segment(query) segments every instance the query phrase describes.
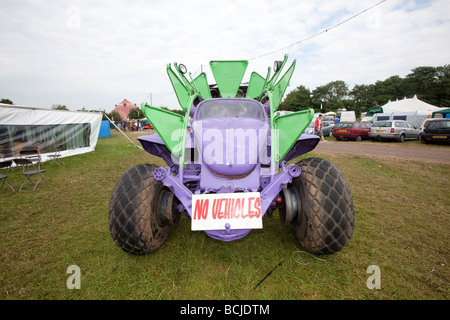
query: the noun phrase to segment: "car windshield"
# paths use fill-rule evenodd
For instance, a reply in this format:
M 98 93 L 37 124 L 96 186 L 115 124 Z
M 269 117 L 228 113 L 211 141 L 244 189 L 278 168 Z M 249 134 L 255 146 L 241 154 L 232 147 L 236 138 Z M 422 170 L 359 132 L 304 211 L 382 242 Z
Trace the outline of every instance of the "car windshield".
M 392 126 L 392 122 L 390 121 L 378 121 L 380 122 L 375 122 L 372 127 L 390 127 Z
M 427 129 L 450 129 L 450 120 L 446 121 L 429 121 L 427 127 Z
M 334 127 L 339 128 L 352 128 L 352 123 L 348 123 L 342 122 L 340 123 L 339 123 Z
M 197 114 L 197 119 L 202 120 L 212 118 L 251 118 L 261 120 L 265 119 L 263 110 L 259 104 L 256 101 L 240 99 L 232 99 L 228 100 L 216 99 L 218 100 L 212 99 L 203 102 L 200 107 Z

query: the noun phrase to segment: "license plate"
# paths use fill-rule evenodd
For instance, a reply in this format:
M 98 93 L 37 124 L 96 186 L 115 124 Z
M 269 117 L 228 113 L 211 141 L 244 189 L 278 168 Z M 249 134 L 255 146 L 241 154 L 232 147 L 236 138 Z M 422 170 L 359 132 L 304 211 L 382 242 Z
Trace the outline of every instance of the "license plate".
M 347 132 L 347 130 L 338 130 L 338 132 Z
M 375 130 L 375 132 L 380 133 L 386 132 L 383 130 Z
M 192 199 L 191 226 L 191 231 L 219 230 L 232 229 L 262 229 L 262 220 L 260 192 L 249 192 L 247 193 L 209 194 L 201 195 L 193 195 Z
M 432 136 L 432 138 L 437 139 L 445 139 L 448 137 L 446 136 Z

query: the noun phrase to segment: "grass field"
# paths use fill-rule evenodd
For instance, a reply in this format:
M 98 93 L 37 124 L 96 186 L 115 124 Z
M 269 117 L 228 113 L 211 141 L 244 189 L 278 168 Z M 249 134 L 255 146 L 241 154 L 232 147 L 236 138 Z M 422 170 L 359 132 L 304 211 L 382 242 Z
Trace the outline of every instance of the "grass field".
M 189 220 L 182 219 L 180 225 L 172 230 L 167 242 L 158 252 L 144 256 L 134 256 L 124 252 L 114 244 L 109 234 L 107 214 L 110 195 L 119 176 L 130 167 L 140 163 L 164 165 L 163 161 L 131 146 L 125 138 L 113 131 L 112 137 L 100 139 L 95 152 L 62 159 L 65 167 L 46 165 L 48 185 L 42 182 L 33 193 L 29 184 L 23 192 L 12 192 L 5 186 L 0 194 L 0 299 L 253 299 L 449 299 L 449 254 L 450 202 L 448 193 L 450 166 L 403 161 L 384 161 L 355 156 L 329 155 L 323 156 L 339 167 L 349 183 L 354 200 L 356 220 L 354 234 L 348 246 L 337 254 L 320 257 L 324 262 L 296 251 L 302 250 L 289 227 L 282 226 L 276 212 L 271 220 L 265 216 L 262 230 L 254 230 L 243 239 L 227 243 L 211 239 L 202 232 L 191 232 Z M 69 276 L 66 268 L 76 264 L 81 270 L 81 289 L 68 290 L 66 283 Z M 366 270 L 372 264 L 380 267 L 381 289 L 369 289 L 366 284 L 370 275 Z M 8 180 L 17 190 L 23 180 L 17 169 L 10 173 Z M 280 265 L 255 290 L 254 288 L 276 265 Z M 315 152 L 303 157 L 322 156 Z

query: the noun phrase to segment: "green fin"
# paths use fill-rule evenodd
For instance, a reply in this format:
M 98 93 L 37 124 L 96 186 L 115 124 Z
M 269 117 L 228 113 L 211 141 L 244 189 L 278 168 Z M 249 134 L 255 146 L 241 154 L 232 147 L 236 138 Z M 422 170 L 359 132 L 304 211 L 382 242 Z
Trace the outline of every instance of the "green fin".
M 155 129 L 169 150 L 176 156 L 180 156 L 181 152 L 180 143 L 182 143 L 182 138 L 184 137 L 186 130 L 184 123 L 184 118 L 182 115 L 163 109 L 151 106 L 145 102 L 141 104 L 141 108 L 144 114 L 149 121 Z
M 246 97 L 254 99 L 259 97 L 262 93 L 266 82 L 266 79 L 264 78 L 256 72 L 252 72 L 247 90 Z
M 214 77 L 220 93 L 222 97 L 228 98 L 232 98 L 236 97 L 238 91 L 242 80 L 246 70 L 248 64 L 248 60 L 240 60 L 236 61 L 210 61 L 210 67 Z
M 183 110 L 186 111 L 188 107 L 188 104 L 190 99 L 191 93 L 180 78 L 176 75 L 172 68 L 170 64 L 167 64 L 167 72 L 177 97 L 179 103 Z
M 212 98 L 211 94 L 206 75 L 204 72 L 201 72 L 192 82 L 196 88 L 199 92 L 201 96 L 204 100 Z
M 291 66 L 274 87 L 273 90 L 273 105 L 270 105 L 274 112 L 278 109 L 284 94 L 286 90 L 295 68 L 296 62 L 296 60 L 294 60 Z
M 273 120 L 274 128 L 278 135 L 278 156 L 276 161 L 282 160 L 295 143 L 314 117 L 314 111 L 311 107 L 310 109 L 299 111 L 298 112 L 275 116 Z

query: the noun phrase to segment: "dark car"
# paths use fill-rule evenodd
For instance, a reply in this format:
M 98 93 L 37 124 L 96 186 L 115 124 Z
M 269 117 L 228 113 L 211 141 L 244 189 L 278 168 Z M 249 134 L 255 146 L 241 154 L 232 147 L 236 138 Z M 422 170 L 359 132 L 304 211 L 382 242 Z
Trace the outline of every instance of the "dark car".
M 368 134 L 370 130 L 370 124 L 366 122 L 341 122 L 336 124 L 333 130 L 332 136 L 336 138 L 334 139 L 339 140 L 346 139 L 360 141 L 364 139 L 368 139 Z
M 450 119 L 445 118 L 443 119 L 431 119 L 425 123 L 425 126 L 420 136 L 420 140 L 422 143 L 437 142 L 450 143 Z

